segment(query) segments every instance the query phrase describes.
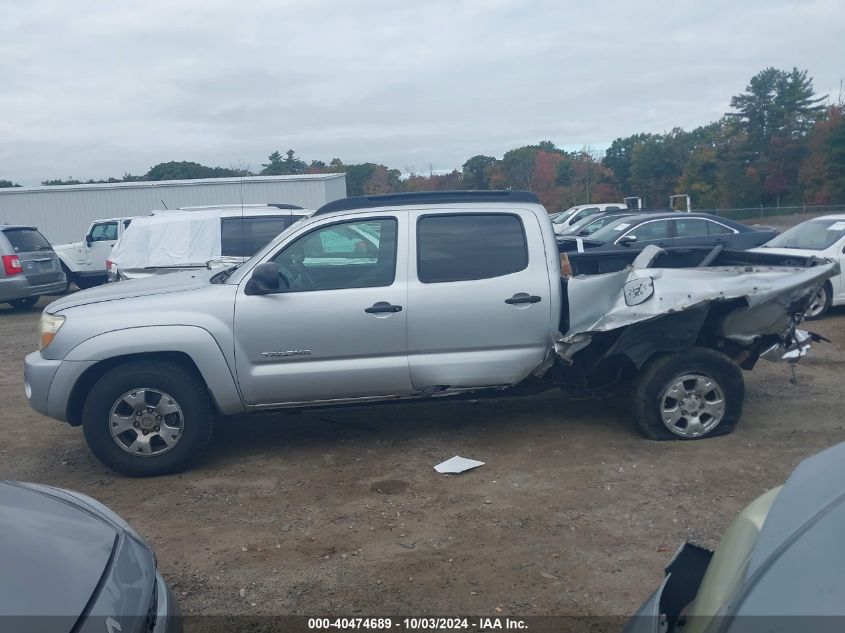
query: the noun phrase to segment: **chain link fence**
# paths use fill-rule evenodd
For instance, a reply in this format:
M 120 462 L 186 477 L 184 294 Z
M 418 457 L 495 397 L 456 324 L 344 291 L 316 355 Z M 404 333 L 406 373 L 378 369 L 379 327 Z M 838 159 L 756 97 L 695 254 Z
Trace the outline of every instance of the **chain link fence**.
M 812 205 L 767 207 L 761 206 L 755 207 L 724 209 L 692 209 L 697 212 L 709 213 L 737 221 L 752 220 L 764 220 L 771 217 L 798 215 L 804 215 L 811 217 L 824 214 L 845 213 L 845 204 L 837 205 Z

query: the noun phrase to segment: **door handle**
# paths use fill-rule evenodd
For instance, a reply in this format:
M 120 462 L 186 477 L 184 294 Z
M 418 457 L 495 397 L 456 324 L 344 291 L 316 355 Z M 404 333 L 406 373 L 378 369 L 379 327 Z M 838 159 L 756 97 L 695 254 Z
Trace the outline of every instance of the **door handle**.
M 505 303 L 510 305 L 523 304 L 532 304 L 537 303 L 541 301 L 541 297 L 534 295 L 530 295 L 526 293 L 517 293 L 512 297 L 505 300 Z
M 402 306 L 398 305 L 394 305 L 387 302 L 377 302 L 372 306 L 364 309 L 366 313 L 374 314 L 383 313 L 394 313 L 402 311 Z

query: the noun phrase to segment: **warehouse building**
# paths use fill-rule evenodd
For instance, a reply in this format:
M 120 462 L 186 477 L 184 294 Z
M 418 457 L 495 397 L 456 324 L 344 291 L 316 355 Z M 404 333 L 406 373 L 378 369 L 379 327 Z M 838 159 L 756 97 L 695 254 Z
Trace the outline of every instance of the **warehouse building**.
M 0 189 L 0 224 L 17 223 L 36 226 L 54 245 L 82 240 L 91 222 L 98 219 L 142 215 L 156 209 L 173 209 L 178 207 L 221 204 L 288 203 L 315 210 L 327 202 L 346 196 L 345 173 L 248 177 L 72 185 Z

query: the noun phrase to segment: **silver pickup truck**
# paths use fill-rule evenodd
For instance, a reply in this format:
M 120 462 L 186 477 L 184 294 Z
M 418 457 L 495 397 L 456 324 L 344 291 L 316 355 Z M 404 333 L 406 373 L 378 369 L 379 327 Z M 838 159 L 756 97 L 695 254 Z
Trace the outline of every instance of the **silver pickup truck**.
M 325 205 L 309 219 L 293 225 L 244 264 L 221 271 L 188 272 L 110 285 L 66 296 L 46 307 L 40 322 L 40 349 L 25 358 L 25 391 L 33 409 L 82 428 L 91 449 L 108 467 L 131 476 L 159 475 L 186 468 L 210 442 L 214 418 L 264 410 L 457 397 L 528 395 L 551 389 L 596 390 L 615 383 L 631 386 L 633 419 L 646 436 L 655 439 L 693 439 L 731 432 L 741 415 L 744 391 L 741 369 L 751 369 L 758 359 L 806 353 L 810 336 L 795 328 L 808 304 L 825 280 L 839 272 L 836 262 L 724 251 L 669 253 L 652 246 L 633 256 L 631 264 L 613 273 L 567 278 L 548 215 L 532 193 L 502 191 L 418 193 L 343 199 Z

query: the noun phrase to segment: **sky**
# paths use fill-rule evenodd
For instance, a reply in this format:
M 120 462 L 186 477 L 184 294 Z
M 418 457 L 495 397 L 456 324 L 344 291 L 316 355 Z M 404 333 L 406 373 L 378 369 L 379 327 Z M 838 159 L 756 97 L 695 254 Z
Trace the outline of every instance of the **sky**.
M 840 0 L 519 1 L 515 0 L 195 1 L 75 1 L 0 0 L 0 176 L 30 187 L 51 178 L 102 178 L 144 173 L 156 163 L 177 159 L 257 171 L 272 151 L 292 148 L 304 160 L 342 158 L 345 163 L 372 161 L 417 174 L 459 168 L 468 157 L 481 153 L 499 157 L 508 149 L 548 139 L 569 150 L 586 146 L 600 151 L 617 137 L 702 125 L 719 118 L 756 73 L 766 67 L 808 69 L 818 93 L 838 99 L 845 70 L 845 11 Z

